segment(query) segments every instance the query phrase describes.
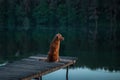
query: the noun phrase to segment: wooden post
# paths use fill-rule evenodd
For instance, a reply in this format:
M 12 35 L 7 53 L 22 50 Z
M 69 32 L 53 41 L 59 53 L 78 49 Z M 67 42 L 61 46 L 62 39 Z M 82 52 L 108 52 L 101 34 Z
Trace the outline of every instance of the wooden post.
M 40 80 L 42 80 L 42 76 L 40 76 Z
M 41 76 L 37 78 L 33 78 L 36 80 L 42 80 L 42 76 Z
M 70 79 L 68 77 L 68 73 L 69 67 L 67 65 L 66 72 L 66 80 Z

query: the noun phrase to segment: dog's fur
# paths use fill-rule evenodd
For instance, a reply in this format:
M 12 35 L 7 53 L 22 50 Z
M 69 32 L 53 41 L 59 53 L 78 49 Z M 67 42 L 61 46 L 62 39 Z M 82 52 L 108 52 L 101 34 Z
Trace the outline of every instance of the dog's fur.
M 56 62 L 60 61 L 59 55 L 60 41 L 64 40 L 64 37 L 59 33 L 57 34 L 56 34 L 52 41 L 50 45 L 50 48 L 48 54 L 47 61 L 50 62 Z

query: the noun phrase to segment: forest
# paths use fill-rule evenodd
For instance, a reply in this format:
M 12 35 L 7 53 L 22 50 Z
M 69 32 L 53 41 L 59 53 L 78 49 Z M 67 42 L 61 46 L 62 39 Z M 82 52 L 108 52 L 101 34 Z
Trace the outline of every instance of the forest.
M 19 55 L 24 55 L 24 56 L 33 54 L 33 52 L 36 53 L 44 51 L 45 51 L 47 55 L 48 47 L 51 40 L 54 35 L 59 32 L 63 34 L 65 36 L 65 40 L 66 41 L 61 44 L 63 52 L 64 51 L 65 51 L 63 54 L 69 50 L 73 49 L 83 51 L 101 51 L 119 52 L 114 54 L 117 56 L 120 56 L 119 51 L 120 53 L 120 35 L 119 37 L 120 31 L 120 0 L 0 0 L 0 61 L 18 56 Z M 28 53 L 30 54 L 25 54 Z

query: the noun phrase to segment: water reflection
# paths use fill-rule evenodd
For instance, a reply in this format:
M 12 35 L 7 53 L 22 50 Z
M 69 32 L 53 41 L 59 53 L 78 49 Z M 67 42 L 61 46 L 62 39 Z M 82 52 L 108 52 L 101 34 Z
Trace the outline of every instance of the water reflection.
M 85 68 L 81 68 L 69 69 L 69 80 L 119 80 L 120 78 L 119 74 L 120 76 L 120 72 L 111 72 L 99 69 L 95 70 L 92 70 L 88 68 L 84 67 Z M 65 69 L 61 69 L 61 70 L 51 73 L 47 75 L 43 76 L 43 80 L 67 80 L 65 78 L 65 74 L 66 70 Z
M 89 56 L 88 54 L 83 52 L 84 53 L 81 52 L 79 56 L 79 59 L 78 59 L 76 67 L 86 67 L 91 69 L 92 70 L 102 69 L 107 70 L 112 72 L 115 71 L 120 71 L 120 63 L 119 62 L 120 56 L 113 55 L 114 54 L 109 52 L 109 53 L 106 52 L 105 54 L 103 51 L 102 55 L 100 52 L 93 53 L 89 53 Z M 111 53 L 112 55 L 110 55 Z
M 0 68 L 2 66 L 4 66 L 8 64 L 8 61 L 5 62 L 0 64 Z

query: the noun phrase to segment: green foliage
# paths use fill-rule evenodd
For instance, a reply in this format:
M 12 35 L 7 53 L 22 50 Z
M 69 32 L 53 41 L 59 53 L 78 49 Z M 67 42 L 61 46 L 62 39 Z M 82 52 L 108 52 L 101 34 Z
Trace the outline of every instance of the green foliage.
M 120 23 L 119 25 L 120 19 L 120 11 L 119 7 L 120 3 L 119 0 L 106 0 L 108 1 L 100 0 L 52 0 L 4 0 L 0 1 L 0 56 L 1 58 L 5 58 L 5 56 L 10 57 L 15 57 L 16 52 L 19 51 L 20 55 L 20 56 L 24 56 L 35 53 L 42 52 L 47 53 L 49 44 L 55 34 L 59 32 L 63 34 L 65 37 L 65 41 L 61 45 L 63 48 L 63 52 L 66 52 L 72 49 L 76 48 L 76 52 L 78 50 L 84 50 L 82 51 L 90 50 L 92 51 L 97 50 L 101 50 L 106 51 L 104 50 L 110 51 L 108 50 L 114 51 L 112 50 L 119 51 L 120 49 L 120 40 L 119 36 L 120 32 Z
M 41 0 L 41 2 L 34 10 L 33 15 L 36 19 L 37 23 L 37 26 L 44 25 L 48 23 L 49 14 L 49 10 L 48 5 L 46 1 L 47 0 Z
M 66 27 L 67 19 L 67 9 L 65 4 L 62 4 L 58 6 L 57 11 L 57 16 L 59 19 L 59 23 L 60 27 Z

